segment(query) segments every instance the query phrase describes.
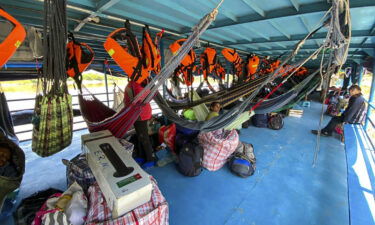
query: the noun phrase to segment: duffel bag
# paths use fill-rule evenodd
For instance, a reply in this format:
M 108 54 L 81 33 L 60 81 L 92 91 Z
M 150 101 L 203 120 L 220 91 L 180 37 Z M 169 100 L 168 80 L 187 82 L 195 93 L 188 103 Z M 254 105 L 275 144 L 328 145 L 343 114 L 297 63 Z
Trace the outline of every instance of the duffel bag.
M 235 151 L 237 146 L 239 142 L 239 138 L 238 133 L 234 130 L 229 131 L 220 129 L 215 131 L 207 132 L 201 132 L 198 136 L 199 142 L 202 147 L 204 151 L 203 157 L 202 166 L 211 171 L 215 171 L 220 169 L 227 161 L 231 154 Z
M 76 182 L 81 186 L 85 193 L 88 190 L 89 186 L 90 186 L 96 182 L 96 180 L 91 170 L 88 165 L 85 154 L 79 154 L 69 161 L 65 159 L 62 160 L 63 164 L 67 166 L 66 170 L 67 184 L 68 187 L 75 182 Z

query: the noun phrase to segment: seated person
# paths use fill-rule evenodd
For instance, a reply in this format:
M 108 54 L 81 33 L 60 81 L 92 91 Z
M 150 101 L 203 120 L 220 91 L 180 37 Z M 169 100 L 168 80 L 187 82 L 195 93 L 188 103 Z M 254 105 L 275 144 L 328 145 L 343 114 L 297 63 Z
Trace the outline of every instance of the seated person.
M 219 111 L 220 113 L 221 106 L 219 102 L 212 102 L 210 106 L 210 113 L 207 115 L 206 120 L 207 121 L 215 117 L 219 116 Z
M 18 175 L 17 169 L 16 168 L 13 164 L 11 160 L 12 158 L 12 154 L 9 148 L 4 146 L 0 146 L 0 176 L 11 177 L 17 177 Z
M 353 85 L 349 88 L 350 96 L 352 97 L 350 97 L 348 106 L 342 114 L 341 116 L 337 116 L 333 117 L 327 125 L 326 127 L 321 130 L 321 135 L 324 136 L 331 136 L 334 130 L 338 124 L 344 123 L 357 124 L 362 123 L 362 122 L 364 118 L 366 108 L 365 101 L 363 97 L 361 92 L 361 88 L 357 85 Z M 318 134 L 318 130 L 312 130 L 311 132 L 314 134 Z

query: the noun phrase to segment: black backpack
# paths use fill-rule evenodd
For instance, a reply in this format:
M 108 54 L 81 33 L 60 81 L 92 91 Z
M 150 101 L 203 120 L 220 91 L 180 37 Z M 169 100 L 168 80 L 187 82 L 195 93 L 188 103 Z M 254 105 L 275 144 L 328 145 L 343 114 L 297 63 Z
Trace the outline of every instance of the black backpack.
M 266 114 L 255 114 L 251 119 L 254 126 L 258 127 L 262 127 L 263 128 L 267 127 L 268 121 L 268 115 Z
M 183 145 L 179 152 L 178 157 L 178 166 L 177 164 L 178 169 L 183 175 L 192 177 L 194 176 L 198 176 L 202 171 L 202 170 L 203 148 L 199 145 L 199 143 L 196 138 L 194 140 L 183 144 Z
M 276 115 L 272 115 L 269 119 L 268 124 L 268 128 L 276 130 L 278 130 L 282 129 L 284 125 L 283 116 L 280 114 L 274 114 Z

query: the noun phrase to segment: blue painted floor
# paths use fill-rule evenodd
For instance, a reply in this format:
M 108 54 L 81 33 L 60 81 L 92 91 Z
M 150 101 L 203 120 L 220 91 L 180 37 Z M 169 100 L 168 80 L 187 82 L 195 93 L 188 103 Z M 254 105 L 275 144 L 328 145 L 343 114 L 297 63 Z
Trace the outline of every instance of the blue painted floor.
M 306 109 L 302 118 L 286 117 L 284 129 L 278 131 L 262 128 L 251 127 L 241 130 L 240 140 L 254 144 L 257 161 L 257 169 L 254 176 L 244 179 L 232 175 L 227 167 L 215 172 L 204 171 L 200 176 L 193 178 L 181 176 L 176 170 L 175 166 L 171 164 L 161 168 L 154 168 L 147 171 L 157 179 L 160 188 L 170 205 L 170 225 L 184 225 L 255 224 L 259 225 L 288 224 L 304 224 L 345 225 L 349 223 L 347 188 L 347 176 L 344 146 L 336 137 L 322 137 L 319 155 L 316 166 L 312 167 L 316 138 L 309 130 L 317 128 L 320 115 L 321 105 L 313 102 L 310 109 Z M 19 197 L 23 198 L 37 191 L 50 187 L 66 189 L 65 168 L 61 162 L 62 158 L 70 159 L 80 152 L 80 136 L 84 132 L 75 133 L 74 144 L 62 152 L 47 158 L 40 158 L 30 151 L 30 142 L 22 143 L 27 155 L 27 166 Z M 324 125 L 329 120 L 327 116 Z M 6 224 L 12 224 L 9 220 Z

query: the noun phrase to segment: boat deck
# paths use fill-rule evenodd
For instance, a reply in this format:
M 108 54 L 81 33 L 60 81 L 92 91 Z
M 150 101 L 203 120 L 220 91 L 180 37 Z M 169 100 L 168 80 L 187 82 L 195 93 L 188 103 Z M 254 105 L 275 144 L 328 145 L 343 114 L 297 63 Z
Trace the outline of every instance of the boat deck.
M 347 167 L 344 146 L 337 137 L 322 137 L 320 150 L 316 166 L 312 166 L 316 141 L 316 136 L 310 133 L 311 129 L 317 129 L 321 108 L 320 104 L 312 102 L 311 107 L 305 109 L 303 118 L 289 117 L 285 118 L 285 125 L 282 130 L 276 131 L 265 128 L 250 127 L 241 131 L 240 137 L 243 142 L 253 143 L 257 160 L 257 168 L 254 175 L 245 179 L 233 175 L 226 166 L 215 172 L 203 171 L 200 176 L 192 178 L 183 176 L 176 170 L 175 165 L 171 164 L 161 168 L 152 168 L 147 171 L 155 177 L 161 190 L 170 205 L 170 225 L 249 224 L 265 225 L 274 224 L 322 224 L 329 225 L 338 224 L 342 225 L 349 224 L 348 196 L 347 183 Z M 62 158 L 70 159 L 81 151 L 80 135 L 88 131 L 86 130 L 74 134 L 73 144 L 65 150 L 47 158 L 40 158 L 30 150 L 31 142 L 22 142 L 21 147 L 26 151 L 26 172 L 20 190 L 19 198 L 24 198 L 37 191 L 52 187 L 64 190 L 66 186 L 65 167 L 61 162 Z M 13 224 L 10 218 L 5 224 Z M 325 117 L 325 124 L 330 117 Z

